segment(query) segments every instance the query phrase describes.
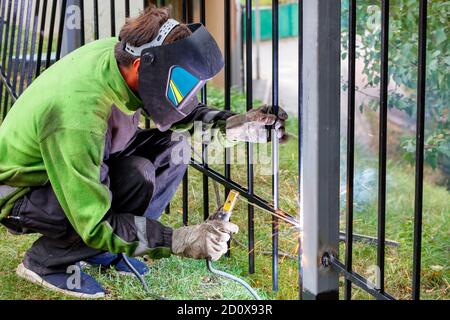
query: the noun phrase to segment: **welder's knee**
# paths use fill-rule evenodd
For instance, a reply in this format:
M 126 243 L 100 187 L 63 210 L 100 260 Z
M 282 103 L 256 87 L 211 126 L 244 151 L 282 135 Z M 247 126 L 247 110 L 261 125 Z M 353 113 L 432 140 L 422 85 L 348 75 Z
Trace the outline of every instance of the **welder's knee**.
M 120 160 L 120 163 L 115 163 L 110 169 L 111 190 L 113 195 L 112 200 L 112 204 L 113 208 L 118 209 L 122 212 L 126 212 L 141 215 L 144 213 L 152 198 L 155 187 L 155 167 L 151 161 L 142 157 L 135 156 L 131 156 Z
M 130 175 L 134 175 L 138 177 L 139 181 L 143 183 L 152 182 L 154 181 L 155 169 L 153 163 L 149 160 L 145 158 L 137 156 L 128 156 Z
M 130 160 L 129 174 L 130 178 L 130 183 L 134 184 L 137 188 L 141 189 L 149 195 L 150 199 L 153 192 L 155 179 L 155 168 L 153 164 L 150 160 L 140 157 L 132 156 Z

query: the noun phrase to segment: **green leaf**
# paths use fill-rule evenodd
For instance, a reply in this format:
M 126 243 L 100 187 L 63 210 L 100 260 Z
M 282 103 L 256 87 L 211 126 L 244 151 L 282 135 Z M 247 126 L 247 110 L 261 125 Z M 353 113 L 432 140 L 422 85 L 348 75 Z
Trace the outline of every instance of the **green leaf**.
M 447 40 L 447 36 L 444 29 L 442 28 L 437 30 L 436 30 L 434 34 L 436 43 L 438 45 L 446 41 Z

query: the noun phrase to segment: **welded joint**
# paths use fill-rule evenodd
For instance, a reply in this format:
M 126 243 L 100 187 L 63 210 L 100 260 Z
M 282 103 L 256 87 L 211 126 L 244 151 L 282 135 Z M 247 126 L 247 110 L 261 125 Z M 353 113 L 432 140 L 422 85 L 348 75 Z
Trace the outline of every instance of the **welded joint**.
M 324 252 L 321 258 L 321 266 L 326 269 L 330 268 L 331 266 L 331 262 L 334 257 L 334 254 L 326 251 L 327 252 Z

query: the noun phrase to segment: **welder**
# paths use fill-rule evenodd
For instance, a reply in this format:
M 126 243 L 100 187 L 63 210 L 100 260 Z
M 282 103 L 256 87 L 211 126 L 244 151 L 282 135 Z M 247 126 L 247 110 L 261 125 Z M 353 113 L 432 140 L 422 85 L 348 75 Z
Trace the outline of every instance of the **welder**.
M 148 256 L 153 259 L 176 255 L 198 259 L 218 260 L 227 250 L 227 242 L 238 229 L 234 223 L 216 220 L 174 229 L 160 223 L 158 219 L 173 196 L 185 173 L 188 162 L 174 160 L 173 151 L 190 152 L 187 140 L 171 138 L 175 129 L 188 127 L 195 121 L 200 121 L 207 126 L 219 128 L 226 138 L 233 141 L 266 142 L 270 139 L 269 128 L 277 127 L 278 136 L 271 138 L 285 139 L 284 125 L 287 115 L 281 108 L 276 116 L 270 107 L 256 108 L 243 115 L 211 108 L 199 103 L 197 94 L 206 81 L 217 75 L 224 66 L 221 52 L 211 34 L 200 24 L 183 24 L 169 18 L 168 9 L 151 6 L 135 18 L 127 20 L 118 37 L 94 41 L 72 52 L 43 72 L 20 96 L 0 126 L 0 221 L 13 234 L 37 233 L 41 235 L 26 253 L 16 272 L 20 277 L 37 284 L 75 297 L 94 298 L 104 297 L 105 291 L 95 279 L 76 267 L 88 264 L 127 273 L 131 271 L 119 253 L 126 253 L 133 267 L 142 275 L 149 269 L 143 260 L 130 257 Z M 145 112 L 155 125 L 152 129 L 140 129 L 141 111 Z

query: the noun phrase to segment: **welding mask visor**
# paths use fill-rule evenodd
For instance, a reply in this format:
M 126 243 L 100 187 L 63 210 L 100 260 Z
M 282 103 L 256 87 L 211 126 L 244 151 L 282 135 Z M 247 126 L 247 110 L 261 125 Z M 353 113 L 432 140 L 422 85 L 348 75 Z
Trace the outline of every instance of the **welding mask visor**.
M 144 104 L 144 110 L 154 122 L 160 131 L 166 131 L 175 123 L 183 119 L 198 106 L 197 94 L 207 81 L 219 73 L 224 64 L 221 52 L 212 36 L 202 24 L 190 24 L 188 26 L 192 33 L 189 37 L 166 45 L 153 46 L 142 50 L 139 74 L 139 94 Z

